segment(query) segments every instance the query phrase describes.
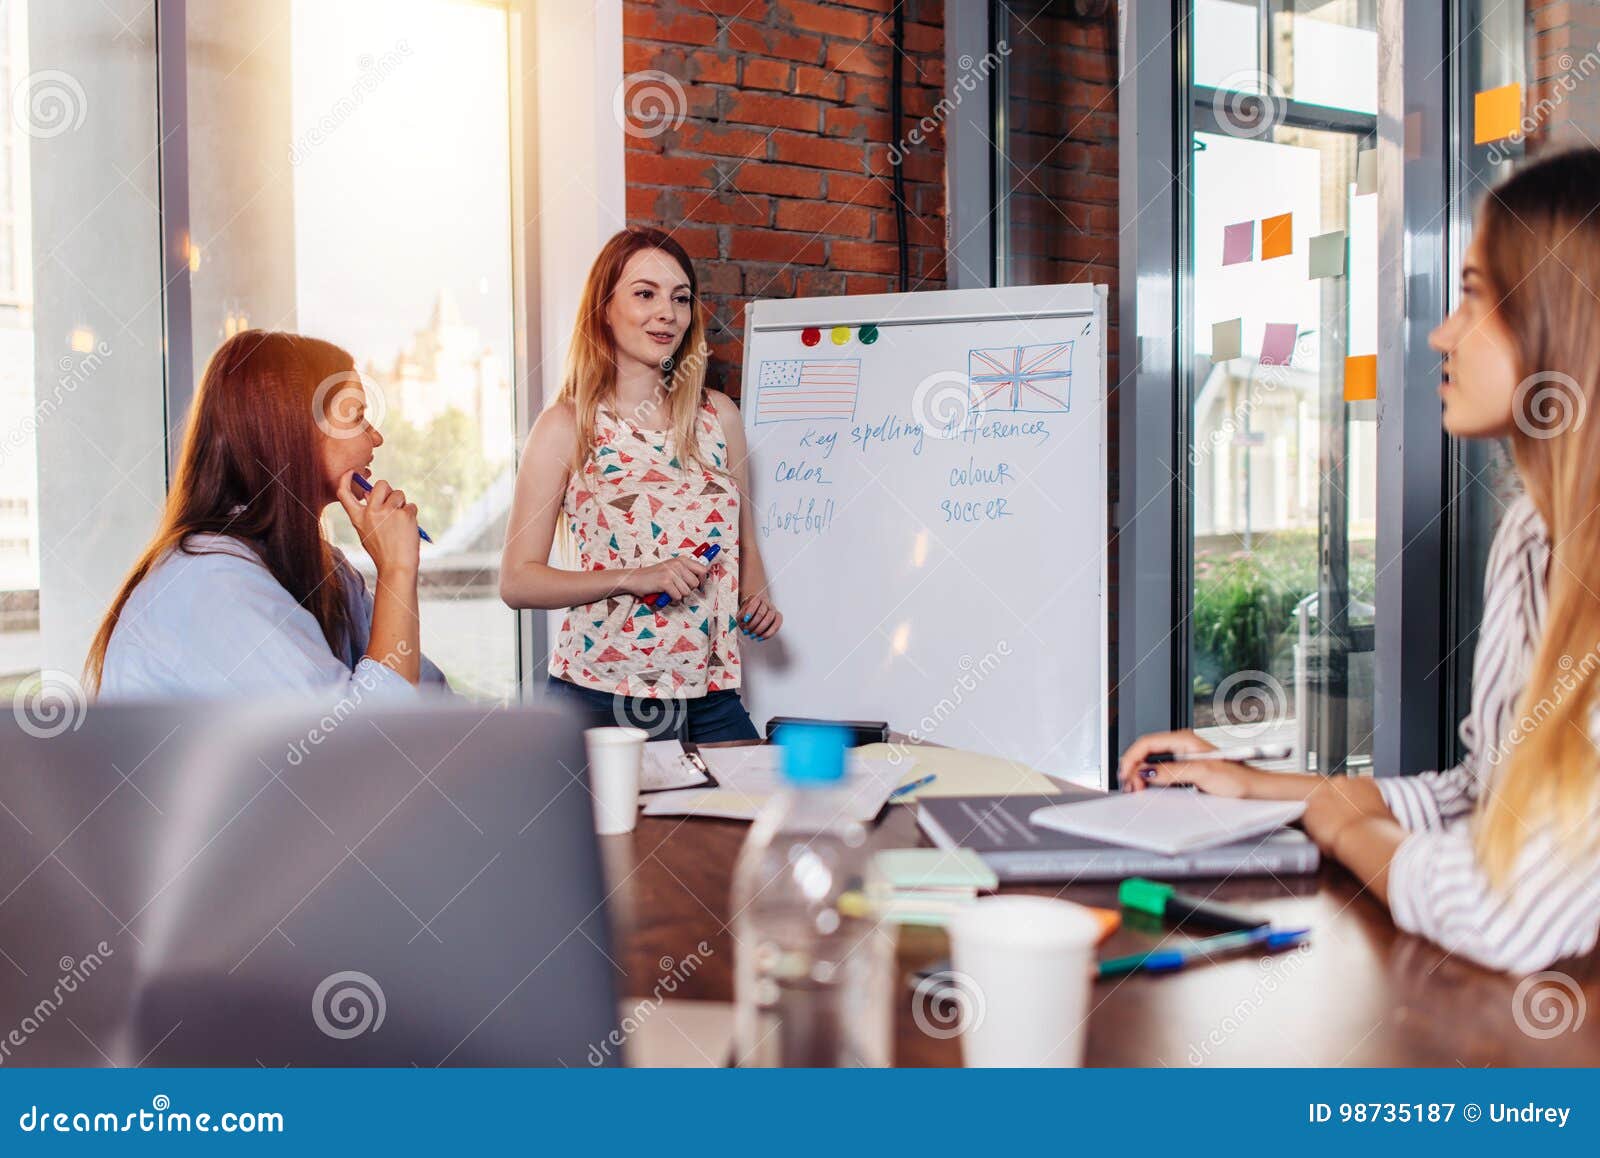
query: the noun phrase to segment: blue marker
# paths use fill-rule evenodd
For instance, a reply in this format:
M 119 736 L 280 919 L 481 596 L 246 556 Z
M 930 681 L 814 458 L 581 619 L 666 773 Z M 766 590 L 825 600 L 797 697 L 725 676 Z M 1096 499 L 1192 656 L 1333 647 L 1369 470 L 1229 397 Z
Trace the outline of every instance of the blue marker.
M 1191 962 L 1212 959 L 1254 948 L 1270 953 L 1300 945 L 1310 936 L 1310 929 L 1276 930 L 1267 925 L 1256 929 L 1231 932 L 1193 942 L 1186 946 L 1165 950 L 1158 950 L 1105 960 L 1098 964 L 1097 973 L 1102 978 L 1137 972 L 1170 972 L 1182 969 Z
M 370 494 L 374 488 L 370 482 L 363 476 L 359 474 L 352 474 L 352 482 L 365 494 Z M 426 531 L 419 526 L 418 530 L 420 539 L 432 545 L 433 541 Z
M 721 551 L 721 545 L 703 543 L 693 551 L 693 557 L 700 558 L 709 565 Z M 667 606 L 671 601 L 671 596 L 663 591 L 647 597 L 644 601 L 647 606 L 657 609 Z

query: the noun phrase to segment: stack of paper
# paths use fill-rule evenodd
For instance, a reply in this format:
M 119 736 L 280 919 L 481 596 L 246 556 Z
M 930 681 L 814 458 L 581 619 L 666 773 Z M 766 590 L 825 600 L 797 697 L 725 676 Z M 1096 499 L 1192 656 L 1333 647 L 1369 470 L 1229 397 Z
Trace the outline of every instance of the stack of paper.
M 976 853 L 961 849 L 919 849 L 886 850 L 875 855 L 875 863 L 886 887 L 886 895 L 877 905 L 877 916 L 892 923 L 943 926 L 954 913 L 974 901 L 980 891 L 992 891 L 998 887 L 998 878 Z

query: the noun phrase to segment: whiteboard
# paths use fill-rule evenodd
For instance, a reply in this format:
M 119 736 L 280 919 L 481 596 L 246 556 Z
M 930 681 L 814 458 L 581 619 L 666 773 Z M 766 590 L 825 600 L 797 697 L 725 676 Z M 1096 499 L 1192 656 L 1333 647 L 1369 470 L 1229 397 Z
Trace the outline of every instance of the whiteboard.
M 774 714 L 881 720 L 930 742 L 1006 756 L 1058 776 L 1103 787 L 1107 781 L 1107 502 L 1105 436 L 1105 287 L 1079 284 L 753 302 L 747 312 L 741 407 L 749 441 L 752 515 L 773 601 L 786 618 L 779 636 L 766 642 L 741 639 L 745 702 L 759 728 Z

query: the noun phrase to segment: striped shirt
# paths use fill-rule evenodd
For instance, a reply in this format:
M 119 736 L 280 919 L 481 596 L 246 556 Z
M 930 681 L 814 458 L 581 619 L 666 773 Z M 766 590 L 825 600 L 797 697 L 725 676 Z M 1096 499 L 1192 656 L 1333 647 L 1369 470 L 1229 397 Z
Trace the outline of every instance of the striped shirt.
M 1550 824 L 1530 830 L 1505 889 L 1492 886 L 1476 855 L 1471 822 L 1495 771 L 1508 760 L 1511 746 L 1536 723 L 1517 717 L 1518 705 L 1546 614 L 1546 571 L 1551 555 L 1546 528 L 1531 500 L 1522 495 L 1508 508 L 1492 545 L 1487 567 L 1484 608 L 1474 666 L 1470 711 L 1459 729 L 1465 757 L 1451 770 L 1376 781 L 1386 803 L 1409 834 L 1389 865 L 1389 903 L 1397 925 L 1491 968 L 1520 973 L 1539 971 L 1557 959 L 1589 952 L 1600 934 L 1600 850 L 1591 846 L 1575 863 Z M 1600 795 L 1598 791 L 1589 812 L 1587 831 L 1600 834 Z

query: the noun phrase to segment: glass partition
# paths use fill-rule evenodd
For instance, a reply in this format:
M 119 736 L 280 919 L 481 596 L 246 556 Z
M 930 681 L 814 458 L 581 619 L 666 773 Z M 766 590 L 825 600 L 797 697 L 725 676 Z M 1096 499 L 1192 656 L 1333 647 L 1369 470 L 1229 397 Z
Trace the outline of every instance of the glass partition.
M 1350 2 L 1285 4 L 1198 0 L 1192 8 L 1191 161 L 1187 186 L 1188 278 L 1181 304 L 1192 345 L 1188 353 L 1188 668 L 1193 726 L 1220 744 L 1281 743 L 1296 752 L 1284 765 L 1322 771 L 1361 769 L 1371 764 L 1376 502 L 1375 386 L 1377 237 L 1376 199 L 1359 176 L 1375 137 L 1377 42 L 1374 6 Z

